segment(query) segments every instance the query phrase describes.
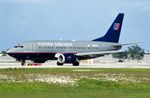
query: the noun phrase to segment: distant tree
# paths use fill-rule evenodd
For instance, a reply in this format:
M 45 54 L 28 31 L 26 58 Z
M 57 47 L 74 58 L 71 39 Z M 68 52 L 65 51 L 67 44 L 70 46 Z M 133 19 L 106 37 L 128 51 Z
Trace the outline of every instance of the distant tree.
M 145 54 L 144 49 L 143 50 L 140 46 L 136 45 L 134 46 L 128 47 L 128 57 L 131 59 L 135 59 L 139 61 L 141 59 L 143 59 L 144 55 Z
M 150 54 L 149 50 L 148 52 L 147 50 L 147 54 Z
M 6 51 L 3 51 L 1 52 L 2 56 L 6 56 Z
M 143 59 L 144 55 L 145 54 L 144 49 L 143 50 L 140 46 L 136 45 L 134 46 L 128 47 L 128 50 L 124 52 L 116 53 L 115 52 L 112 56 L 113 58 L 117 58 L 120 59 L 124 61 L 126 59 L 134 59 L 139 61 L 139 60 Z
M 123 52 L 115 53 L 111 56 L 114 58 L 122 59 L 123 61 L 128 58 L 128 52 L 126 51 Z

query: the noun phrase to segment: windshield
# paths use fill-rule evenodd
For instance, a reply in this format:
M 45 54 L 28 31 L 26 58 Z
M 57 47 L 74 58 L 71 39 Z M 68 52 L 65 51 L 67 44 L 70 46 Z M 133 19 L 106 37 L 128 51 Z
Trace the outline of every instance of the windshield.
M 14 46 L 14 48 L 23 48 L 23 46 L 21 45 L 16 45 L 18 46 Z

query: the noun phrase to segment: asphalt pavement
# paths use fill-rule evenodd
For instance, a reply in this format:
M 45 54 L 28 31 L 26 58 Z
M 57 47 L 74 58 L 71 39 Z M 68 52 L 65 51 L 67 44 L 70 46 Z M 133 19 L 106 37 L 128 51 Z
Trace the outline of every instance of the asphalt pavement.
M 3 64 L 1 61 L 0 65 L 0 69 L 7 68 L 150 68 L 150 64 L 148 63 L 95 63 L 91 64 L 81 63 L 80 66 L 73 66 L 70 64 L 64 64 L 64 66 L 58 66 L 57 67 L 56 62 L 49 62 L 39 65 L 35 65 L 29 66 L 25 65 L 27 66 L 21 66 L 21 63 L 19 62 L 7 62 L 9 63 L 5 62 Z

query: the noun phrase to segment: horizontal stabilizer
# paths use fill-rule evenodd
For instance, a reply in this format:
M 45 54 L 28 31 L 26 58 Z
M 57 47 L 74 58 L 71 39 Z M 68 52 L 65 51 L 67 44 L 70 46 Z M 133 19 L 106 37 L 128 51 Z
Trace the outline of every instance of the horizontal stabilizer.
M 115 46 L 119 46 L 130 45 L 134 45 L 144 43 L 142 42 L 132 42 L 130 43 L 126 43 L 120 44 L 120 43 L 112 45 Z

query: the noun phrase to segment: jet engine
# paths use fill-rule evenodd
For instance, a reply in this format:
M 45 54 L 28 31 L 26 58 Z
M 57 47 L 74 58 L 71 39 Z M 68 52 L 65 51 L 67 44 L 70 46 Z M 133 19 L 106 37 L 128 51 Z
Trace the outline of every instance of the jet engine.
M 63 65 L 63 63 L 73 63 L 74 65 L 75 62 L 79 62 L 78 61 L 77 57 L 73 54 L 56 54 L 55 57 L 59 59 L 58 60 L 57 64 L 59 65 Z

